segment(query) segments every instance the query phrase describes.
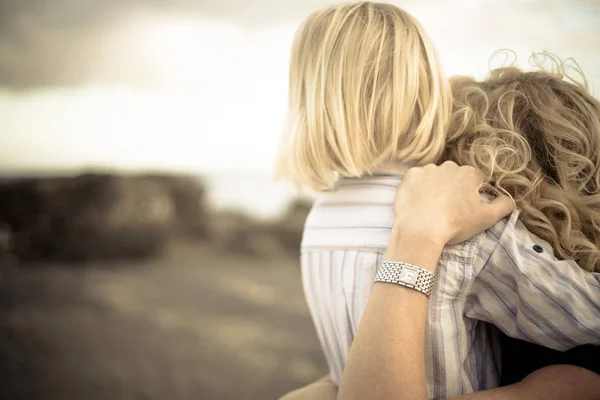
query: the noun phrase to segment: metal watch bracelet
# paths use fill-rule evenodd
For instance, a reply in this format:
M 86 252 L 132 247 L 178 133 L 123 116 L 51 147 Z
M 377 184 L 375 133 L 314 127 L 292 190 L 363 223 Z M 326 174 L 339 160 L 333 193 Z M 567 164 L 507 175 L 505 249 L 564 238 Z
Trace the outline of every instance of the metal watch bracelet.
M 376 282 L 381 282 L 392 283 L 407 287 L 421 292 L 429 297 L 433 288 L 434 278 L 434 274 L 427 270 L 404 262 L 387 261 L 383 261 L 378 268 L 375 279 Z

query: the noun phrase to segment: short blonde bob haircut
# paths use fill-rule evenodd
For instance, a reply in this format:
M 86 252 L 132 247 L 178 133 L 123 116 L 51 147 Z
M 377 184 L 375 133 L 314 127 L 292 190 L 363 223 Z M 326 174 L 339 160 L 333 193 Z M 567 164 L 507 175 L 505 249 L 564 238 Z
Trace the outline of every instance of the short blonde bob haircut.
M 575 80 L 568 81 L 567 70 L 564 62 L 549 53 L 533 54 L 532 59 L 550 61 L 551 69 L 525 72 L 515 67 L 494 69 L 485 81 L 477 82 L 471 78 L 453 78 L 454 104 L 447 151 L 445 157 L 463 165 L 473 165 L 487 176 L 487 188 L 510 195 L 522 211 L 521 219 L 528 230 L 549 243 L 558 258 L 575 260 L 583 270 L 600 272 L 600 102 L 589 93 L 584 78 L 582 84 Z
M 289 76 L 289 102 L 283 147 L 278 165 L 278 175 L 286 177 L 299 186 L 320 190 L 331 187 L 340 176 L 360 176 L 373 173 L 386 162 L 397 161 L 419 164 L 437 162 L 443 152 L 452 102 L 449 84 L 443 73 L 434 47 L 418 22 L 406 12 L 390 4 L 369 2 L 329 6 L 315 12 L 307 18 L 297 32 L 292 49 Z

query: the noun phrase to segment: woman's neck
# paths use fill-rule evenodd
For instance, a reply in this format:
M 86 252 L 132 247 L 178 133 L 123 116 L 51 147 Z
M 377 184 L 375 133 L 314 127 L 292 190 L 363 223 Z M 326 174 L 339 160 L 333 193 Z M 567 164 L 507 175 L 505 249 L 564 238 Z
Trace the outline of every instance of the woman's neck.
M 406 173 L 409 169 L 415 165 L 414 163 L 406 163 L 398 161 L 391 161 L 385 163 L 374 171 L 375 174 L 387 174 L 402 175 Z

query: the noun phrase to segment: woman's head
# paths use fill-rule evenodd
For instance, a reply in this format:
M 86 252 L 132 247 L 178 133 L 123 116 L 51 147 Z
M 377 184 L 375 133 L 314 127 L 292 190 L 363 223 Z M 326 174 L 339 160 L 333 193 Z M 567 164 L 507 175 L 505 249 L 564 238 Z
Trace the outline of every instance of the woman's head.
M 437 162 L 443 151 L 448 119 L 451 107 L 451 94 L 433 46 L 418 22 L 406 12 L 390 4 L 365 2 L 327 7 L 310 15 L 297 32 L 292 50 L 289 78 L 289 105 L 286 126 L 286 146 L 281 156 L 279 168 L 281 173 L 299 185 L 319 190 L 330 186 L 338 176 L 358 176 L 371 173 L 385 162 L 395 160 L 420 163 Z
M 564 63 L 552 57 L 557 72 L 525 72 L 513 67 L 493 70 L 484 82 L 476 82 L 469 78 L 455 78 L 451 80 L 454 94 L 454 107 L 449 131 L 446 157 L 460 164 L 474 165 L 488 175 L 491 186 L 511 195 L 522 212 L 522 220 L 529 230 L 550 243 L 558 257 L 575 260 L 586 270 L 600 271 L 600 104 L 583 85 L 564 80 Z

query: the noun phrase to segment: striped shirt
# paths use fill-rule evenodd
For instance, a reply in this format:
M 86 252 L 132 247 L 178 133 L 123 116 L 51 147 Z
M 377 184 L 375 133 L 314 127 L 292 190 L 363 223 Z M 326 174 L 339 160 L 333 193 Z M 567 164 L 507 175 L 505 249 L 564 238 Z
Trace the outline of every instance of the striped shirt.
M 518 218 L 519 212 L 515 211 L 512 215 L 497 223 L 490 229 L 461 244 L 446 246 L 436 267 L 436 280 L 429 304 L 426 328 L 426 364 L 429 398 L 438 399 L 498 387 L 500 374 L 500 357 L 497 327 L 509 336 L 563 351 L 584 344 L 600 345 L 600 276 L 580 269 L 573 261 L 557 260 L 549 244 L 528 231 Z M 352 341 L 371 292 L 377 267 L 382 260 L 393 223 L 393 201 L 402 176 L 376 176 L 356 179 L 343 179 L 335 190 L 320 193 L 306 221 L 302 244 L 301 264 L 303 284 L 308 304 L 335 383 L 339 383 Z

